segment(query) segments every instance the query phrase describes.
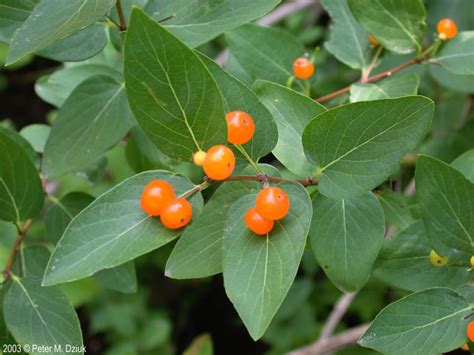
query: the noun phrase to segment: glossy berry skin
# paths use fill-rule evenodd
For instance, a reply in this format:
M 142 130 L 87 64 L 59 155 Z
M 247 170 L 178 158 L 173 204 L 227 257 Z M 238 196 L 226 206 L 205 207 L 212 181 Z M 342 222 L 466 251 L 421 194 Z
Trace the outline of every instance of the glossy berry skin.
M 307 79 L 313 76 L 315 70 L 314 66 L 312 62 L 306 58 L 300 57 L 295 60 L 293 64 L 293 72 L 295 76 L 296 77 L 300 79 Z
M 429 256 L 430 262 L 435 266 L 442 266 L 446 265 L 448 261 L 448 257 L 438 255 L 434 250 L 431 250 Z
M 193 156 L 193 160 L 195 165 L 199 166 L 203 166 L 207 153 L 203 151 L 199 150 Z
M 468 326 L 467 329 L 467 333 L 468 339 L 472 342 L 474 342 L 474 321 L 471 321 Z
M 256 200 L 256 209 L 259 214 L 263 217 L 272 220 L 279 220 L 285 217 L 289 210 L 290 206 L 290 202 L 288 197 L 284 190 L 280 188 L 276 187 L 267 187 L 262 190 L 258 193 Z
M 437 30 L 441 39 L 449 39 L 453 38 L 457 35 L 458 31 L 457 25 L 456 24 L 453 20 L 449 19 L 443 19 L 438 22 L 437 26 Z
M 209 149 L 206 156 L 203 167 L 205 172 L 208 177 L 214 180 L 223 180 L 230 176 L 234 170 L 235 164 L 235 158 L 234 154 L 231 149 L 225 146 L 221 145 L 216 145 Z
M 171 229 L 179 229 L 187 225 L 191 221 L 192 217 L 192 206 L 186 199 L 182 198 L 175 198 L 168 203 L 163 209 L 161 213 L 160 219 L 162 223 L 166 228 Z
M 368 37 L 370 41 L 373 45 L 378 46 L 379 44 L 379 43 L 376 38 L 369 34 Z
M 241 111 L 233 111 L 226 114 L 227 127 L 228 133 L 228 142 L 234 144 L 244 144 L 251 140 L 255 132 L 255 124 L 251 116 L 245 112 Z
M 153 216 L 159 216 L 163 209 L 166 204 L 173 199 L 175 195 L 173 187 L 167 182 L 163 180 L 152 180 L 145 188 L 141 196 L 141 206 L 146 213 Z
M 249 229 L 253 232 L 258 235 L 265 235 L 269 233 L 272 229 L 274 225 L 274 221 L 264 218 L 257 212 L 256 208 L 251 208 L 246 211 L 245 217 L 245 223 Z

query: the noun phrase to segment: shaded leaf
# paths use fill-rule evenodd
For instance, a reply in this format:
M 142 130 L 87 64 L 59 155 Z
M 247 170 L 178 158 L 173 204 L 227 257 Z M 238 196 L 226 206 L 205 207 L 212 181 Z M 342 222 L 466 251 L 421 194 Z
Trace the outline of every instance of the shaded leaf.
M 341 198 L 360 194 L 376 187 L 389 177 L 398 166 L 402 157 L 416 147 L 424 137 L 430 127 L 434 105 L 430 99 L 419 96 L 414 96 L 395 99 L 389 99 L 354 103 L 337 107 L 319 115 L 308 124 L 303 133 L 303 144 L 306 155 L 311 162 L 318 166 L 319 184 L 319 191 L 328 197 Z
M 430 60 L 440 64 L 450 72 L 460 75 L 474 75 L 474 31 L 464 31 L 466 32 L 461 32 L 453 39 L 444 44 L 437 56 Z
M 169 182 L 174 188 L 176 196 L 191 189 L 194 185 L 185 178 L 165 171 L 159 171 L 146 172 L 136 175 L 124 181 L 102 195 L 74 218 L 67 228 L 52 255 L 43 280 L 43 285 L 50 285 L 72 281 L 89 276 L 101 270 L 117 266 L 155 249 L 171 241 L 180 235 L 184 231 L 166 229 L 158 219 L 145 214 L 140 205 L 140 197 L 144 187 L 153 179 L 163 179 Z M 202 198 L 200 194 L 195 194 L 191 199 L 195 215 L 202 207 Z
M 416 74 L 405 74 L 385 79 L 376 84 L 368 83 L 370 84 L 362 84 L 356 83 L 351 86 L 350 95 L 350 101 L 352 102 L 376 100 L 381 99 L 402 97 L 403 96 L 416 95 L 418 91 L 419 79 Z
M 473 184 L 474 182 L 474 149 L 471 149 L 460 156 L 455 160 L 451 163 L 451 165 L 465 175 L 465 177 L 471 181 Z
M 152 141 L 164 153 L 175 159 L 191 161 L 193 153 L 199 149 L 206 150 L 212 146 L 226 141 L 226 125 L 222 97 L 216 84 L 210 73 L 196 54 L 170 33 L 138 8 L 133 9 L 125 44 L 125 73 L 127 93 L 131 107 L 137 120 Z
M 108 289 L 118 291 L 124 293 L 132 293 L 136 292 L 137 288 L 137 281 L 134 262 L 130 261 L 118 266 L 112 268 L 103 270 L 94 275 L 94 277 L 100 284 Z
M 440 83 L 441 86 L 447 88 L 456 92 L 467 93 L 474 93 L 474 75 L 458 75 L 450 72 L 441 66 L 435 65 L 430 65 L 429 67 L 431 75 L 435 78 L 436 81 Z
M 227 294 L 239 314 L 254 341 L 262 337 L 270 322 L 278 310 L 294 280 L 303 254 L 312 214 L 311 202 L 307 192 L 301 185 L 287 182 L 279 185 L 289 196 L 291 206 L 288 214 L 283 220 L 275 222 L 273 230 L 266 236 L 256 236 L 245 226 L 244 217 L 246 210 L 255 204 L 255 194 L 244 196 L 233 205 L 227 216 L 224 238 L 223 257 L 224 283 Z
M 31 124 L 21 129 L 20 134 L 22 136 L 29 142 L 36 152 L 43 153 L 45 144 L 48 138 L 50 131 L 50 126 L 42 124 Z
M 365 283 L 370 275 L 372 267 L 382 246 L 385 231 L 383 211 L 376 197 L 371 193 L 367 193 L 356 198 L 336 200 L 327 198 L 319 194 L 313 199 L 313 216 L 309 238 L 317 260 L 330 280 L 342 291 L 351 292 L 359 290 Z
M 393 191 L 386 189 L 381 192 L 376 194 L 384 211 L 385 218 L 388 224 L 392 226 L 396 227 L 397 230 L 402 230 L 406 228 L 411 225 L 414 221 L 408 206 L 406 198 L 402 195 Z

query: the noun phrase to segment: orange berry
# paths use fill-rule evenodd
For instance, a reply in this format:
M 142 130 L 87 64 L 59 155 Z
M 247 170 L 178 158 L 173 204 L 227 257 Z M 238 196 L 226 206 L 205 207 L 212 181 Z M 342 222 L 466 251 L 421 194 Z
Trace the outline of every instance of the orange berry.
M 145 187 L 141 196 L 141 206 L 146 213 L 153 216 L 159 216 L 163 208 L 167 203 L 173 199 L 175 195 L 173 187 L 167 182 L 163 180 L 153 180 Z
M 271 231 L 275 221 L 264 218 L 257 212 L 256 208 L 251 208 L 246 211 L 245 217 L 245 223 L 249 229 L 258 235 L 265 235 Z
M 244 144 L 251 140 L 254 134 L 255 130 L 255 125 L 253 120 L 251 116 L 245 112 L 241 111 L 233 111 L 226 114 L 227 127 L 228 131 L 228 142 L 234 144 Z
M 453 20 L 449 19 L 443 19 L 438 22 L 437 26 L 437 30 L 439 34 L 439 38 L 443 40 L 448 39 L 454 38 L 457 34 L 458 33 L 458 29 L 456 24 Z
M 230 176 L 234 170 L 235 164 L 235 158 L 234 154 L 231 149 L 223 145 L 216 145 L 209 149 L 206 156 L 203 167 L 205 172 L 208 177 L 214 180 L 223 180 Z
M 178 229 L 183 227 L 189 223 L 192 218 L 192 206 L 186 199 L 182 198 L 175 198 L 168 203 L 163 209 L 160 218 L 161 221 L 164 226 L 170 229 Z
M 312 62 L 306 58 L 300 57 L 295 60 L 293 64 L 293 72 L 295 76 L 296 77 L 302 79 L 307 79 L 314 75 L 315 70 L 314 66 Z
M 256 200 L 256 210 L 262 217 L 273 220 L 278 220 L 284 218 L 288 212 L 290 207 L 290 202 L 288 197 L 284 190 L 277 187 L 267 187 L 262 190 L 258 193 Z
M 379 44 L 379 43 L 376 38 L 369 34 L 368 37 L 370 41 L 373 45 L 378 46 Z
M 193 156 L 193 160 L 195 165 L 199 166 L 203 166 L 207 153 L 201 150 L 198 150 Z
M 474 342 L 474 321 L 471 321 L 468 326 L 467 329 L 467 333 L 468 339 L 472 342 Z

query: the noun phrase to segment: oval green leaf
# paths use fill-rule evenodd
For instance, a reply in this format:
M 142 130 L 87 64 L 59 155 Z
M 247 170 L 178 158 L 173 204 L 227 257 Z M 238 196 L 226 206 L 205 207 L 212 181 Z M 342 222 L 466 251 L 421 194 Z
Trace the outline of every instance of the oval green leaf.
M 466 32 L 461 32 L 453 39 L 448 41 L 444 45 L 439 53 L 435 58 L 431 59 L 434 62 L 440 64 L 450 72 L 459 75 L 474 75 L 474 31 L 464 31 Z

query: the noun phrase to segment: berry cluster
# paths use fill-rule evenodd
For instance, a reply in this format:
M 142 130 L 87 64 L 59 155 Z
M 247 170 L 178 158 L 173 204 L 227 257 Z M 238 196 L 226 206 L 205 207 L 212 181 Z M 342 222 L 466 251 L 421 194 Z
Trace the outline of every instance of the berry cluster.
M 173 187 L 167 182 L 163 180 L 152 180 L 145 188 L 141 196 L 141 205 L 143 210 L 148 214 L 152 216 L 159 216 L 162 223 L 166 228 L 173 229 L 179 229 L 187 225 L 191 221 L 192 215 L 192 206 L 185 198 L 175 197 L 175 193 Z

